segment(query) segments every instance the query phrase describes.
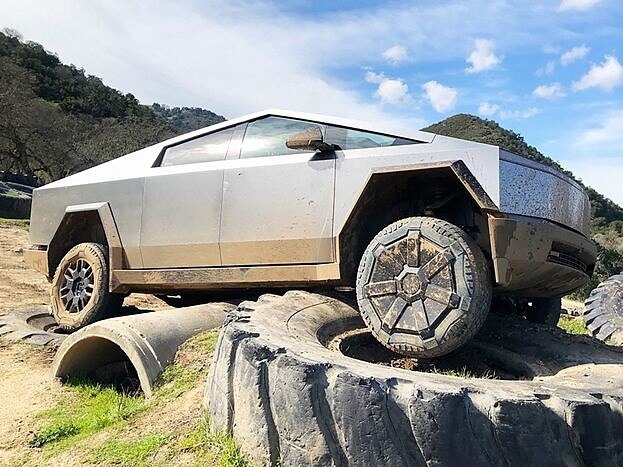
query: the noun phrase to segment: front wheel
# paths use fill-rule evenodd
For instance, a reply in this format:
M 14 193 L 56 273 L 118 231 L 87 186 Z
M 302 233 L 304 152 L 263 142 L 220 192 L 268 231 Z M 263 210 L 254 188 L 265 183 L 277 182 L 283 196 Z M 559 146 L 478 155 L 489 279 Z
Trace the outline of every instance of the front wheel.
M 372 333 L 380 343 L 398 353 L 417 358 L 431 358 L 450 353 L 470 340 L 482 326 L 488 313 L 491 301 L 492 285 L 487 262 L 483 253 L 473 239 L 461 229 L 443 220 L 425 217 L 412 217 L 395 222 L 384 229 L 374 238 L 363 254 L 359 267 L 356 287 L 359 307 L 362 317 Z
M 121 306 L 124 296 L 110 293 L 108 288 L 109 274 L 108 261 L 105 246 L 95 243 L 82 243 L 73 247 L 60 261 L 52 281 L 51 296 L 52 313 L 60 328 L 69 331 L 74 331 L 100 319 Z

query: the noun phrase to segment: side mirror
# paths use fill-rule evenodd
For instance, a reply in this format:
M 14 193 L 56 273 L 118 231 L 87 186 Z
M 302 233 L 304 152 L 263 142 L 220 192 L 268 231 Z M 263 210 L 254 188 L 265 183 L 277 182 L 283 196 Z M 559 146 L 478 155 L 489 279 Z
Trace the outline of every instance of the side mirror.
M 334 151 L 334 147 L 330 144 L 324 142 L 322 133 L 319 127 L 311 127 L 290 137 L 286 141 L 286 145 L 289 149 L 326 152 Z

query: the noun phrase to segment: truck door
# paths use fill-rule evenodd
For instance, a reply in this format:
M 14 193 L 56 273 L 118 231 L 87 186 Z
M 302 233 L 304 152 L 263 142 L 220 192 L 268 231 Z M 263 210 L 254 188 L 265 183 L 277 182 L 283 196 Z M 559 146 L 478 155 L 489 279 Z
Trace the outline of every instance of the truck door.
M 239 266 L 328 263 L 334 261 L 335 257 L 332 228 L 335 174 L 335 159 L 332 154 L 328 157 L 318 157 L 315 152 L 293 150 L 286 147 L 286 139 L 311 127 L 317 127 L 324 131 L 324 125 L 301 120 L 269 116 L 248 123 L 238 159 L 229 161 L 224 171 L 223 197 L 220 240 L 222 264 Z
M 219 234 L 223 188 L 223 173 L 227 151 L 231 141 L 237 139 L 237 127 L 231 127 L 191 139 L 166 148 L 159 164 L 149 170 L 145 180 L 140 242 L 140 248 L 144 268 L 172 268 L 220 266 Z

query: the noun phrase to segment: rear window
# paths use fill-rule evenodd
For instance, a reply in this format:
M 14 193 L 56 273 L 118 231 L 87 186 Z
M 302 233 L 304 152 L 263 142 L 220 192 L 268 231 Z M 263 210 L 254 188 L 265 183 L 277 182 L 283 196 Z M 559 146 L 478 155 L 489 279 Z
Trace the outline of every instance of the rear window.
M 322 126 L 318 124 L 306 121 L 279 117 L 267 117 L 249 123 L 245 132 L 240 158 L 268 157 L 272 156 L 293 154 L 302 152 L 301 150 L 291 149 L 286 146 L 286 142 L 288 138 L 296 134 L 314 127 L 319 128 L 322 132 Z
M 342 150 L 371 148 L 395 146 L 414 144 L 422 143 L 420 141 L 384 134 L 332 126 L 327 126 L 326 135 L 326 142 L 337 146 Z
M 225 159 L 230 141 L 234 132 L 235 128 L 230 128 L 196 138 L 167 148 L 163 156 L 161 166 L 169 166 L 216 161 L 220 161 Z

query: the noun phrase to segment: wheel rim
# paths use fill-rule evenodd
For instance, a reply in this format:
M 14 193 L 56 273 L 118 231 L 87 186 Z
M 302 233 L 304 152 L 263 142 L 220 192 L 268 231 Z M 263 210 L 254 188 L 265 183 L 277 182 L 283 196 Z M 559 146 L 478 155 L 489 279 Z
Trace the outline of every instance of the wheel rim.
M 412 343 L 425 348 L 436 345 L 435 330 L 440 325 L 451 310 L 460 307 L 461 297 L 457 292 L 453 267 L 458 246 L 455 242 L 447 246 L 442 246 L 425 237 L 418 231 L 409 231 L 406 236 L 386 243 L 379 243 L 373 251 L 374 262 L 370 270 L 368 283 L 363 286 L 363 297 L 369 301 L 378 319 L 376 326 L 372 323 L 373 330 L 382 343 L 391 344 L 390 338 L 397 333 L 404 337 L 412 336 L 418 338 Z
M 86 306 L 89 302 L 94 292 L 94 274 L 93 269 L 90 263 L 81 258 L 70 263 L 65 269 L 63 275 L 63 279 L 59 293 L 61 301 L 63 305 L 63 309 L 69 313 L 80 313 Z

